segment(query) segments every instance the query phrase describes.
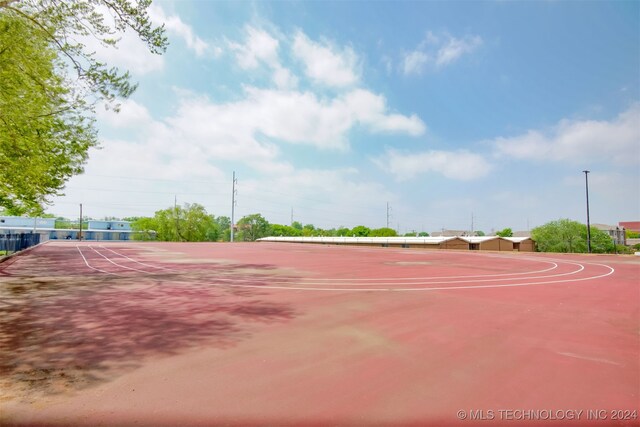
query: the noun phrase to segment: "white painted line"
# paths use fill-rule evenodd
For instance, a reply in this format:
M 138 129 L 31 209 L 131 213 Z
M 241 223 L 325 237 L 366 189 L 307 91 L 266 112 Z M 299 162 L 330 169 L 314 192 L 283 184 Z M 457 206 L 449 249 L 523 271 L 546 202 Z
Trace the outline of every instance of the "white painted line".
M 76 245 L 76 247 L 81 256 L 85 263 L 88 268 L 107 274 L 113 275 L 121 277 L 121 275 L 103 270 L 93 267 L 90 265 L 84 255 L 80 249 L 79 245 Z
M 387 286 L 410 285 L 421 285 L 444 284 L 467 283 L 492 282 L 499 281 L 504 281 L 520 279 L 531 280 L 538 279 L 553 278 L 577 274 L 586 268 L 581 264 L 571 262 L 567 262 L 567 264 L 577 265 L 579 268 L 571 272 L 555 274 L 543 276 L 538 276 L 519 278 L 512 278 L 480 279 L 444 281 L 431 281 L 427 280 L 420 282 L 403 282 L 398 280 L 390 282 L 376 283 L 378 282 L 362 282 L 352 283 L 352 279 L 344 279 L 339 283 L 327 283 L 326 286 Z M 303 279 L 302 284 L 326 285 L 323 283 L 318 283 L 308 282 Z M 473 276 L 457 276 L 460 277 L 475 277 Z M 275 281 L 273 283 L 279 284 L 281 282 Z M 453 278 L 456 276 L 450 276 Z
M 149 264 L 138 261 L 125 255 L 103 246 L 98 246 L 102 249 L 104 249 L 124 258 L 141 265 L 147 266 L 152 268 L 165 270 L 173 272 L 179 272 L 179 271 L 172 269 L 160 266 L 154 265 Z
M 488 277 L 498 277 L 520 275 L 543 273 L 558 268 L 558 264 L 550 261 L 540 261 L 545 263 L 552 264 L 552 267 L 546 269 L 515 273 L 503 273 L 493 274 L 477 275 L 455 276 L 443 276 L 421 277 L 403 277 L 399 280 L 423 280 L 438 279 L 461 278 Z M 312 278 L 303 280 L 308 283 L 315 282 L 338 281 L 343 281 L 346 279 L 340 278 Z M 349 281 L 378 281 L 393 280 L 398 278 L 350 278 Z
M 115 262 L 106 256 L 97 251 L 96 249 L 91 246 L 88 247 L 95 252 L 109 262 L 114 265 L 122 268 L 135 271 L 144 273 L 148 273 L 148 272 L 141 270 L 136 269 L 134 268 L 121 265 Z
M 427 291 L 443 291 L 454 290 L 479 289 L 517 287 L 534 286 L 563 283 L 578 282 L 597 279 L 609 276 L 616 271 L 608 265 L 592 263 L 587 263 L 590 265 L 596 265 L 610 269 L 607 273 L 594 276 L 580 278 L 552 281 L 521 283 L 469 286 L 441 287 L 407 288 L 334 288 L 317 288 L 290 286 L 253 285 L 233 284 L 223 284 L 209 283 L 207 285 L 251 288 L 266 289 L 291 290 L 334 292 L 404 292 Z M 191 282 L 175 282 L 178 283 L 193 283 Z

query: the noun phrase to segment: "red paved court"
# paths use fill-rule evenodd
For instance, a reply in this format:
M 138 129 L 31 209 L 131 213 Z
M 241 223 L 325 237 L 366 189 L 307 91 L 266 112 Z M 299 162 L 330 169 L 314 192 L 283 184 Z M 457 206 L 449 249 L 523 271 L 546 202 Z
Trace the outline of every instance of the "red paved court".
M 494 425 L 640 425 L 640 257 L 440 251 L 267 243 L 210 244 L 70 242 L 50 242 L 0 264 L 0 425 L 166 425 L 319 426 Z

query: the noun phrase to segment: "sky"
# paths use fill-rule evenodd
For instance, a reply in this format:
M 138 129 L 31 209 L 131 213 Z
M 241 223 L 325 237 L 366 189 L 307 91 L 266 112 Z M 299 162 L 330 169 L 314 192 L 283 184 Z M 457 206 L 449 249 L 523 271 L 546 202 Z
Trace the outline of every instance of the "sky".
M 363 225 L 373 228 L 389 226 L 401 232 L 449 229 L 493 231 L 503 229 L 526 230 L 563 217 L 586 223 L 586 187 L 584 170 L 588 170 L 590 223 L 616 224 L 620 221 L 640 220 L 640 1 L 414 1 L 154 1 L 149 12 L 153 22 L 164 23 L 171 44 L 163 56 L 150 54 L 133 34 L 124 34 L 117 49 L 104 49 L 88 39 L 98 58 L 130 72 L 139 90 L 122 104 L 120 113 L 97 108 L 100 149 L 91 150 L 84 174 L 71 178 L 62 196 L 53 198 L 47 212 L 75 219 L 82 202 L 84 214 L 93 218 L 147 216 L 178 203 L 199 203 L 215 216 L 231 216 L 233 172 L 237 178 L 235 219 L 258 212 L 272 223 L 290 224 L 292 220 L 324 228 Z

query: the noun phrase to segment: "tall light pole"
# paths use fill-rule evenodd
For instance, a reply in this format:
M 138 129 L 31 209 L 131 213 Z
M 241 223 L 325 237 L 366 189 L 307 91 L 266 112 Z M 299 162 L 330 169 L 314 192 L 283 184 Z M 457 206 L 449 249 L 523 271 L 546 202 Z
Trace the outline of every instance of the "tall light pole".
M 234 222 L 235 210 L 236 200 L 235 199 L 237 190 L 236 189 L 237 180 L 235 176 L 235 171 L 233 171 L 232 184 L 232 205 L 231 214 L 230 235 L 230 242 L 234 242 Z
M 587 220 L 587 247 L 588 253 L 591 253 L 591 243 L 590 226 L 589 203 L 588 177 L 588 175 L 590 171 L 588 170 L 584 170 L 583 172 L 585 175 L 586 196 Z

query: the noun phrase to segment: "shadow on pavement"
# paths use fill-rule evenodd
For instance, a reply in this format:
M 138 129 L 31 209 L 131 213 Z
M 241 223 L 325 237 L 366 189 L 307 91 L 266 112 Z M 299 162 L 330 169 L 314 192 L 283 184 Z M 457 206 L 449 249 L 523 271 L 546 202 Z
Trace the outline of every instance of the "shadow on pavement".
M 37 399 L 38 395 L 72 392 L 110 380 L 140 366 L 151 358 L 176 355 L 197 347 L 226 349 L 249 337 L 256 331 L 257 323 L 288 322 L 297 314 L 289 304 L 271 302 L 265 299 L 265 291 L 258 288 L 237 288 L 230 286 L 234 283 L 250 284 L 254 286 L 266 285 L 273 275 L 266 273 L 270 266 L 246 265 L 180 266 L 185 272 L 166 274 L 135 273 L 120 277 L 91 272 L 74 265 L 64 266 L 64 256 L 57 260 L 45 251 L 33 260 L 33 269 L 6 267 L 0 286 L 0 387 L 2 399 Z M 288 280 L 280 275 L 278 281 Z

